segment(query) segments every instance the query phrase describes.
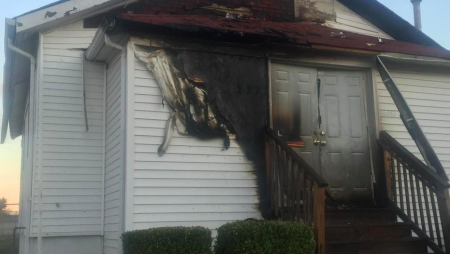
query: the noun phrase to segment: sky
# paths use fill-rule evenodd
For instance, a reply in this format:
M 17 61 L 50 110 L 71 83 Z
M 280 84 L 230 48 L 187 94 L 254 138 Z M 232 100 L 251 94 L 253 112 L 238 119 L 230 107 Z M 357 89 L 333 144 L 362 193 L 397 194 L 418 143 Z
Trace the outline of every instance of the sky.
M 21 138 L 15 140 L 7 139 L 6 143 L 0 146 L 0 197 L 6 197 L 9 203 L 19 203 L 21 156 Z M 450 50 L 450 0 L 423 0 L 422 5 L 422 23 L 423 31 L 440 44 Z M 55 1 L 56 0 L 24 0 L 12 1 L 0 0 L 0 44 L 3 44 L 4 38 L 4 18 L 12 18 L 26 12 L 40 7 Z M 392 10 L 406 20 L 413 24 L 413 12 L 412 5 L 409 0 L 378 0 L 383 4 Z M 1 94 L 3 90 L 3 68 L 0 68 L 0 116 L 3 111 Z M 0 50 L 0 66 L 4 65 L 4 51 L 2 47 Z M 9 209 L 14 211 L 19 208 L 16 206 L 10 206 Z

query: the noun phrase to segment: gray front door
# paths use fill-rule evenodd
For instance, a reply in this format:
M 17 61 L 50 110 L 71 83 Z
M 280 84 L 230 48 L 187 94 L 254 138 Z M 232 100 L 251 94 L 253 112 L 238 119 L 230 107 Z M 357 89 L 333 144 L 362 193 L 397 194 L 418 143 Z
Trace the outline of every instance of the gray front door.
M 305 148 L 295 148 L 300 155 L 314 168 L 322 175 L 329 184 L 329 190 L 335 199 L 349 201 L 370 200 L 372 195 L 371 191 L 370 162 L 364 95 L 365 78 L 363 72 L 319 69 L 280 64 L 273 64 L 271 73 L 272 79 L 273 126 L 276 131 L 287 140 L 302 139 L 305 143 Z

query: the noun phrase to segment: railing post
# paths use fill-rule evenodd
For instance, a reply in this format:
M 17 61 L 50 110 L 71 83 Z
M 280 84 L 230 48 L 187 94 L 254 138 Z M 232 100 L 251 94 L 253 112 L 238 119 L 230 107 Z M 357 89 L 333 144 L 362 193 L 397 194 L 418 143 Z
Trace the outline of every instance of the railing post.
M 314 224 L 313 226 L 317 243 L 317 249 L 316 254 L 325 254 L 325 187 L 320 187 L 315 183 L 314 190 Z
M 392 159 L 390 153 L 386 151 L 384 151 L 384 159 L 385 177 L 386 185 L 388 198 L 391 199 L 392 199 L 392 187 L 391 168 L 391 161 Z
M 443 236 L 445 245 L 446 253 L 450 254 L 450 196 L 449 191 L 448 189 L 444 189 L 440 191 L 443 195 L 444 197 L 437 195 L 439 211 L 440 213 L 441 225 L 443 232 Z
M 266 133 L 265 138 L 265 148 L 266 168 L 266 179 L 270 198 L 269 203 L 270 215 L 273 216 L 273 187 L 273 167 L 274 155 L 273 146 L 270 138 L 269 138 Z

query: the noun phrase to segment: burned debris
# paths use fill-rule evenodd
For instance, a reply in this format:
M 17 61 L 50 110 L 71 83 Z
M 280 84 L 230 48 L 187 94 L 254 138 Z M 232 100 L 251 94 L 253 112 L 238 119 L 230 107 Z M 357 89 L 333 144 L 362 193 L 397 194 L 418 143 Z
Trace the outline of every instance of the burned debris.
M 192 80 L 188 78 L 184 72 L 183 64 L 177 57 L 175 52 L 160 49 L 152 52 L 135 50 L 135 54 L 138 59 L 146 64 L 147 68 L 153 73 L 155 77 L 162 94 L 162 104 L 167 103 L 172 112 L 166 124 L 166 128 L 163 142 L 158 149 L 158 154 L 161 156 L 165 153 L 170 143 L 175 126 L 180 135 L 191 135 L 201 139 L 220 138 L 224 138 L 224 148 L 228 150 L 229 144 L 229 136 L 231 127 L 212 104 L 208 98 L 208 93 L 200 80 Z

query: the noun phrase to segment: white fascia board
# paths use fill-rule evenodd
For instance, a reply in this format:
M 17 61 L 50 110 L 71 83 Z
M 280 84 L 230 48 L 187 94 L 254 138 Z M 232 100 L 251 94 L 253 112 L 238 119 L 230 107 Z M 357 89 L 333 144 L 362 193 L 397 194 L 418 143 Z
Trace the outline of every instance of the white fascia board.
M 16 33 L 29 32 L 34 32 L 49 29 L 57 25 L 66 23 L 75 19 L 99 12 L 102 12 L 114 7 L 127 4 L 132 2 L 136 2 L 138 0 L 73 0 L 65 2 L 24 15 L 16 18 Z
M 389 59 L 391 60 L 398 61 L 428 65 L 450 67 L 450 60 L 432 57 L 428 57 L 422 56 L 412 55 L 397 53 L 381 53 L 379 56 L 385 59 Z

